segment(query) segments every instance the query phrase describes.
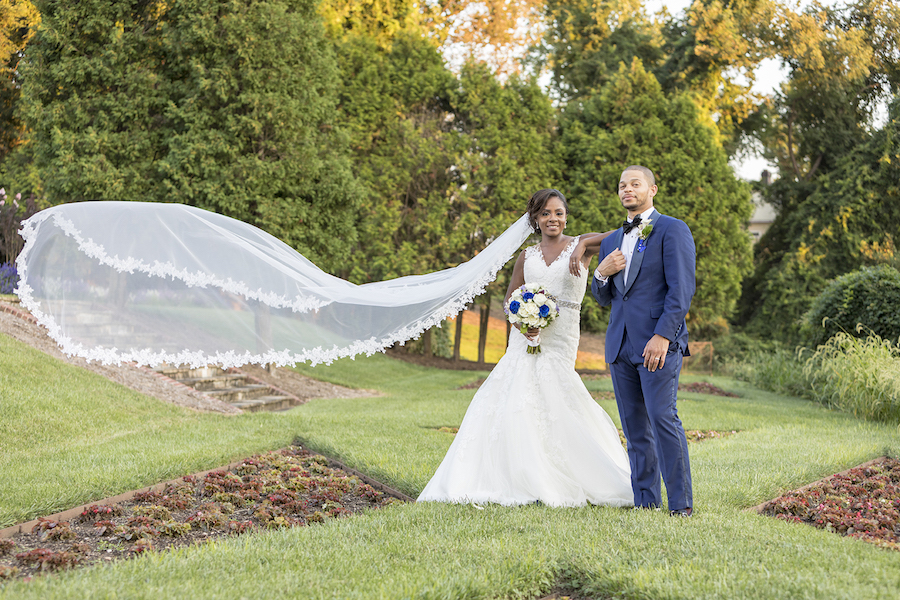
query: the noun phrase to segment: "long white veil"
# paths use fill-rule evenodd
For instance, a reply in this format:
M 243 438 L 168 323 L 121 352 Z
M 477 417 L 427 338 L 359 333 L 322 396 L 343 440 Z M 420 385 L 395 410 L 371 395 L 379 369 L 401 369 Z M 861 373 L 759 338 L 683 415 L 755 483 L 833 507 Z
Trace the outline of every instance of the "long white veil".
M 21 280 L 15 293 L 66 353 L 106 364 L 128 362 L 154 366 L 164 363 L 197 367 L 214 363 L 226 368 L 250 363 L 286 365 L 301 362 L 316 364 L 364 353 L 368 355 L 413 338 L 458 312 L 485 289 L 532 231 L 526 214 L 470 261 L 439 272 L 359 285 L 329 275 L 284 243 L 257 228 L 230 218 L 185 205 L 135 202 L 84 202 L 56 206 L 40 212 L 23 223 L 25 246 L 16 261 Z

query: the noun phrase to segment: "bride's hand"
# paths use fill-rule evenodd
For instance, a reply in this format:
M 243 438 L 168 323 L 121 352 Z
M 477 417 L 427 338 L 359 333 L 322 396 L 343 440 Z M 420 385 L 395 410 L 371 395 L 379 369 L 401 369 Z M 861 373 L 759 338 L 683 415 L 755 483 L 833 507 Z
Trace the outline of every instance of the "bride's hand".
M 570 273 L 576 277 L 580 276 L 582 265 L 583 267 L 582 261 L 586 248 L 583 242 L 579 241 L 574 248 L 570 258 Z
M 525 335 L 528 339 L 533 341 L 537 338 L 540 333 L 540 328 L 529 328 L 526 334 Z

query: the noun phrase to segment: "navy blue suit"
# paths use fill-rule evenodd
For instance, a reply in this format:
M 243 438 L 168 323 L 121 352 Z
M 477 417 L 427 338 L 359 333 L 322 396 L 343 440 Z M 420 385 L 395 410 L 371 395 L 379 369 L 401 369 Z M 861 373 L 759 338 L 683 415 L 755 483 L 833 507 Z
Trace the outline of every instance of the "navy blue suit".
M 654 212 L 650 215 L 654 229 L 646 239 L 642 252 L 637 245 L 632 256 L 628 281 L 624 281 L 624 270 L 610 277 L 605 285 L 594 279 L 591 293 L 601 306 L 611 305 L 610 321 L 606 334 L 605 350 L 611 373 L 620 416 L 627 443 L 636 506 L 661 506 L 660 475 L 666 483 L 669 510 L 693 507 L 691 478 L 686 438 L 676 407 L 678 381 L 683 356 L 688 355 L 688 335 L 685 320 L 695 289 L 695 271 L 696 251 L 692 235 L 685 222 Z M 643 366 L 642 351 L 655 333 L 670 341 L 664 367 L 651 372 Z M 621 246 L 624 234 L 621 228 L 601 242 L 600 260 Z

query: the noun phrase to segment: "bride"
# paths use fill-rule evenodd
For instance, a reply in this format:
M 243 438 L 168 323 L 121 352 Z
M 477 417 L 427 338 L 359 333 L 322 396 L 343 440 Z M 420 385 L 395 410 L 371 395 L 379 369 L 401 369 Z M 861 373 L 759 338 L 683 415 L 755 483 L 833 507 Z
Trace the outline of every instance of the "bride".
M 418 501 L 470 503 L 478 502 L 517 505 L 539 502 L 552 506 L 610 505 L 615 506 L 634 506 L 629 463 L 615 426 L 605 411 L 594 401 L 574 369 L 579 338 L 580 305 L 586 290 L 587 266 L 606 234 L 589 234 L 574 238 L 563 234 L 569 207 L 562 193 L 552 188 L 536 192 L 529 201 L 528 210 L 532 226 L 541 232 L 541 242 L 524 250 L 518 257 L 506 297 L 524 283 L 539 283 L 557 297 L 560 315 L 540 333 L 540 354 L 527 354 L 527 338 L 534 338 L 539 330 L 529 330 L 527 337 L 513 328 L 506 353 L 474 396 L 453 443 L 435 474 L 420 495 Z M 575 257 L 570 273 L 569 257 Z

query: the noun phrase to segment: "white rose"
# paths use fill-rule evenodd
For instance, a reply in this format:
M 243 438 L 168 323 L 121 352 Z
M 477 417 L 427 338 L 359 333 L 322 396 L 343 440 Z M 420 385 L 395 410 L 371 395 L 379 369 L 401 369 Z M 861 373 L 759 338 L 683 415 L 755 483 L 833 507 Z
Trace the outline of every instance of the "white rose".
M 544 304 L 547 300 L 547 296 L 542 293 L 537 293 L 533 298 L 534 302 L 539 306 Z
M 538 316 L 538 311 L 536 306 L 532 303 L 524 303 L 520 309 L 518 314 L 524 319 L 522 320 L 527 320 L 530 318 Z

